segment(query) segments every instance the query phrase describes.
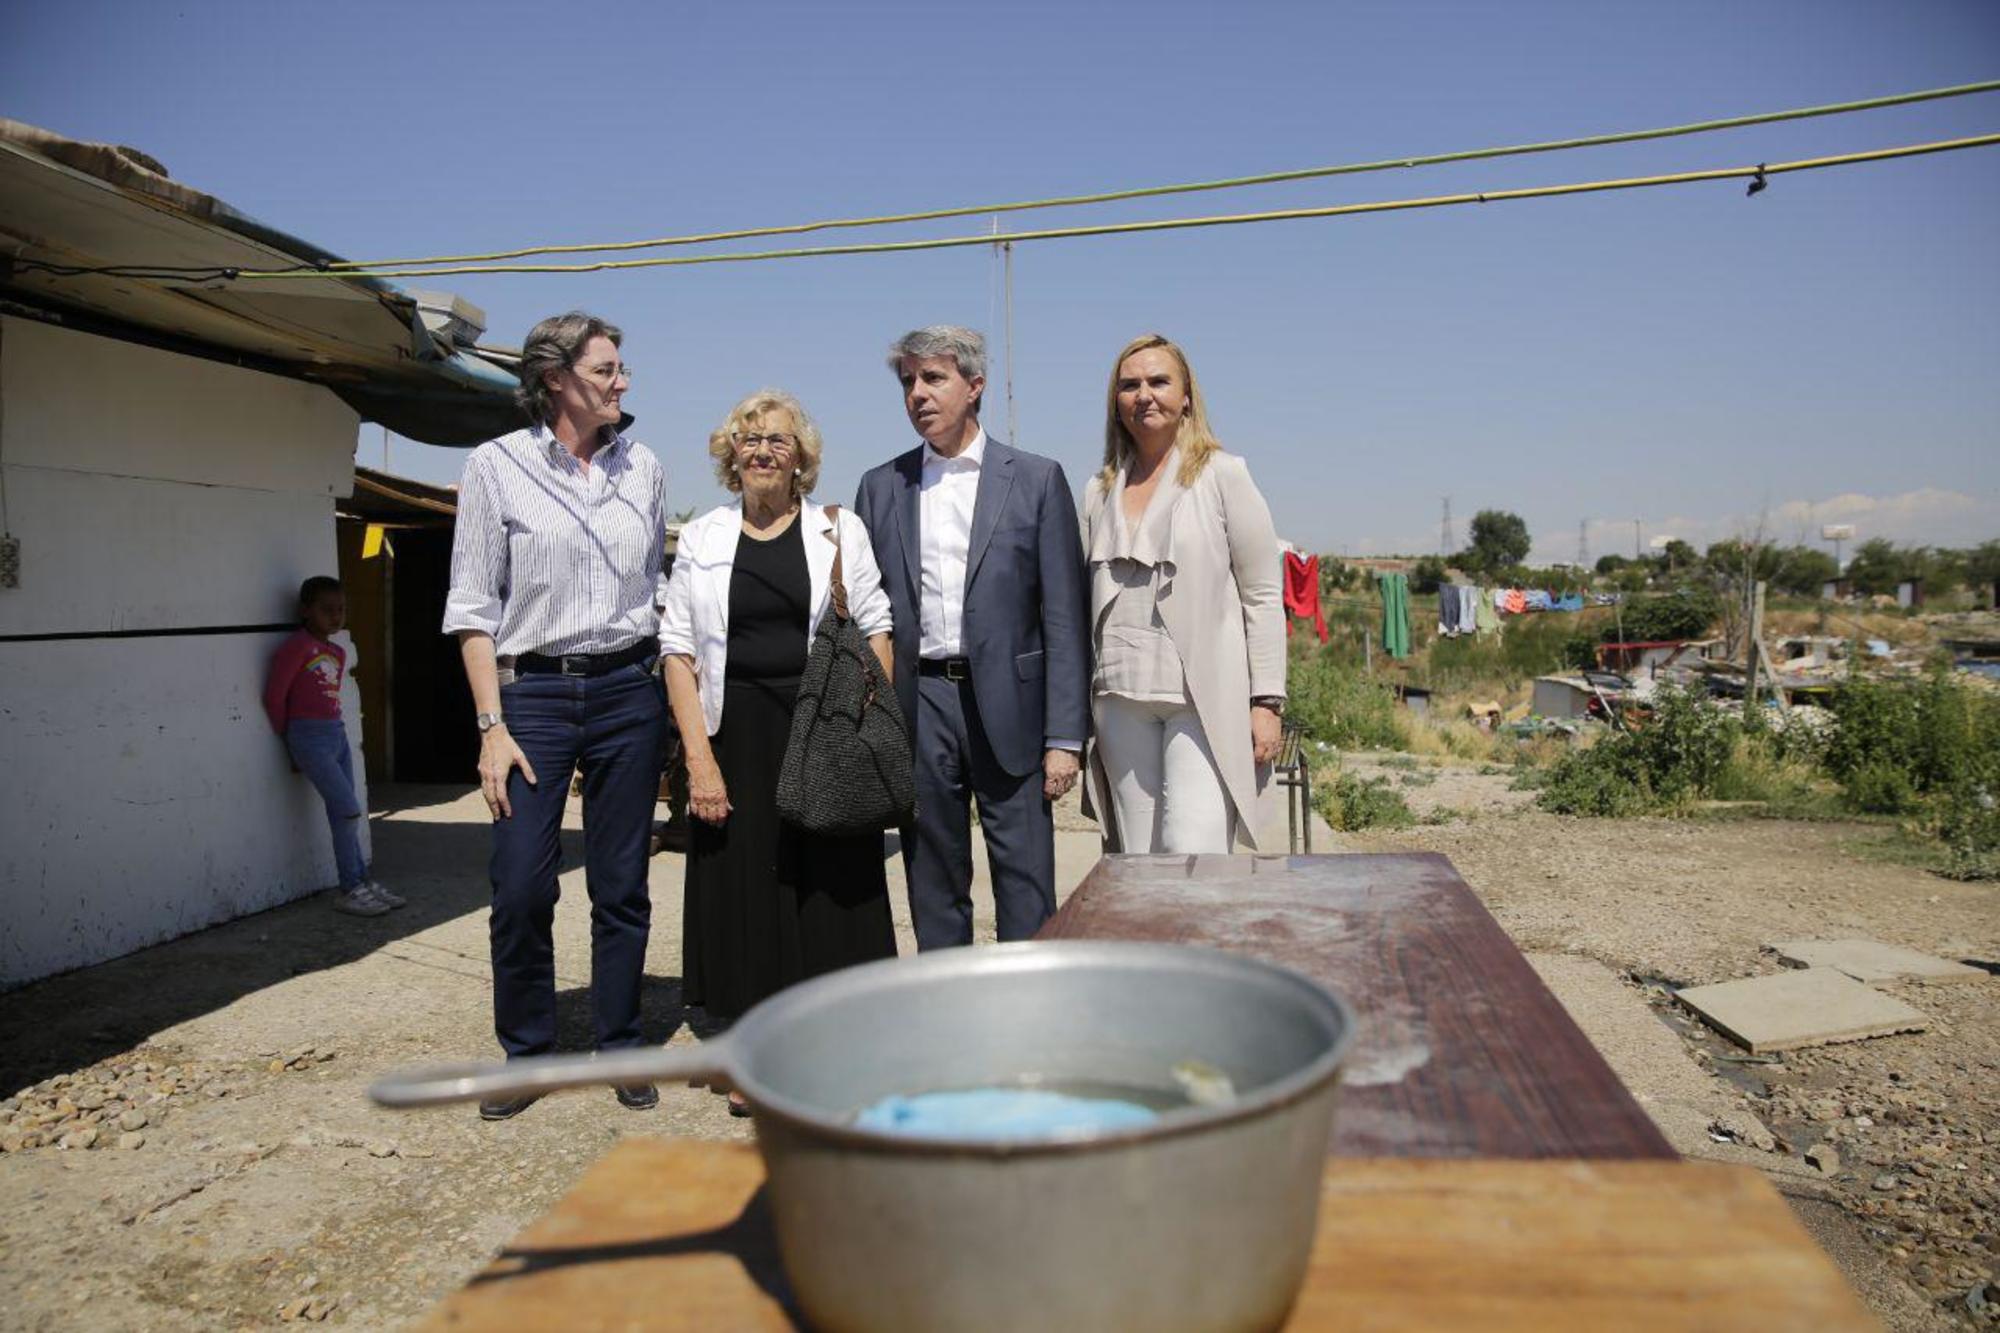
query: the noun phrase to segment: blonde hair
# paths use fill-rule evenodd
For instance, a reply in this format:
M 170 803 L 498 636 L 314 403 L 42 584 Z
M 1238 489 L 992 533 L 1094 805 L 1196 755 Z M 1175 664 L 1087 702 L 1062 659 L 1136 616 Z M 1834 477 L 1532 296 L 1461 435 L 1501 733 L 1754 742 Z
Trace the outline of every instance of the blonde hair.
M 810 494 L 817 484 L 822 458 L 822 439 L 817 425 L 794 396 L 777 389 L 762 389 L 742 399 L 709 438 L 709 453 L 715 461 L 717 480 L 730 493 L 741 494 L 742 481 L 734 466 L 734 440 L 757 418 L 780 412 L 789 416 L 798 442 L 795 463 L 797 474 L 792 480 L 793 494 L 801 496 Z
M 1177 432 L 1176 443 L 1181 455 L 1177 481 L 1184 487 L 1192 485 L 1204 469 L 1210 456 L 1221 448 L 1210 429 L 1201 392 L 1184 350 L 1163 335 L 1147 334 L 1133 340 L 1119 352 L 1112 369 L 1108 390 L 1104 463 L 1100 478 L 1107 489 L 1115 483 L 1117 472 L 1131 461 L 1137 450 L 1136 442 L 1126 429 L 1118 411 L 1118 389 L 1122 365 L 1137 352 L 1158 348 L 1166 351 L 1176 360 L 1189 399 Z

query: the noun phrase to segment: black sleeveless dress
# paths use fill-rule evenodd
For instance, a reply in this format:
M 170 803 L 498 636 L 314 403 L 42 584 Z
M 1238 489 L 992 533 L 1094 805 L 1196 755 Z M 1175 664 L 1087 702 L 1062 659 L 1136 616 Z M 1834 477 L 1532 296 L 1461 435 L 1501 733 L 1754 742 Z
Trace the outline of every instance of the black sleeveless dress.
M 896 955 L 881 834 L 834 839 L 805 833 L 779 819 L 774 793 L 789 735 L 794 702 L 807 655 L 810 591 L 802 522 L 795 520 L 785 532 L 765 541 L 741 535 L 732 572 L 722 722 L 711 742 L 732 809 L 722 827 L 691 819 L 683 917 L 683 998 L 714 1017 L 728 1021 L 787 985 L 845 966 Z

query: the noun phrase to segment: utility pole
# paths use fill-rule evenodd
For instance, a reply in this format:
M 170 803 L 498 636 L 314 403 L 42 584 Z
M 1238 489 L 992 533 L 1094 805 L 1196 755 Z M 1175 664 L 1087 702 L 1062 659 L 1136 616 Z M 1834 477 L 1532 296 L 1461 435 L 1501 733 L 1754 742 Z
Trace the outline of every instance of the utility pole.
M 1579 570 L 1587 570 L 1589 566 L 1587 528 L 1589 520 L 1586 518 L 1579 521 L 1576 563 Z
M 1451 510 L 1451 500 L 1449 496 L 1444 496 L 1442 504 L 1442 515 L 1439 554 L 1441 558 L 1448 558 L 1452 551 L 1455 535 Z
M 1635 532 L 1634 561 L 1637 562 L 1643 559 L 1641 526 L 1642 528 L 1643 518 L 1637 518 L 1633 519 Z

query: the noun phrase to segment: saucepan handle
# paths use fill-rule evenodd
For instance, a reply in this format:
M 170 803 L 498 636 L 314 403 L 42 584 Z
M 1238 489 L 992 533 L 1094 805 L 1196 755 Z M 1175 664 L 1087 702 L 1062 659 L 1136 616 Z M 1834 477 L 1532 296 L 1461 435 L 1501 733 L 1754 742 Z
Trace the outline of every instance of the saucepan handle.
M 397 1072 L 377 1081 L 369 1090 L 369 1096 L 381 1106 L 408 1108 L 554 1092 L 563 1089 L 602 1085 L 616 1086 L 680 1080 L 730 1082 L 727 1037 L 688 1047 L 647 1047 L 589 1054 L 532 1057 L 510 1061 L 434 1066 Z

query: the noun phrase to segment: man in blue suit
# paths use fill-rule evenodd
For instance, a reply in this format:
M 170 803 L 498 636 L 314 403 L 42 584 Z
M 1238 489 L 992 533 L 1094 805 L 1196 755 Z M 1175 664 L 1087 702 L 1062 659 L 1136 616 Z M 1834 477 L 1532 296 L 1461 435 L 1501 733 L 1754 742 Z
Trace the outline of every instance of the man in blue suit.
M 895 687 L 914 734 L 918 820 L 902 837 L 911 910 L 920 950 L 970 943 L 972 936 L 970 802 L 976 801 L 987 847 L 1000 941 L 1029 939 L 1055 910 L 1052 802 L 1074 786 L 1088 725 L 1089 641 L 1087 580 L 1074 501 L 1060 465 L 987 437 L 977 417 L 986 371 L 985 339 L 967 328 L 935 326 L 911 332 L 892 346 L 888 362 L 902 387 L 905 410 L 924 443 L 863 475 L 854 506 L 871 536 L 894 613 Z

